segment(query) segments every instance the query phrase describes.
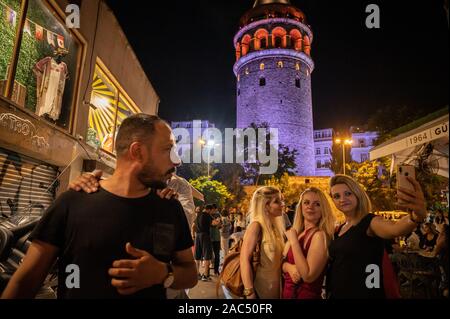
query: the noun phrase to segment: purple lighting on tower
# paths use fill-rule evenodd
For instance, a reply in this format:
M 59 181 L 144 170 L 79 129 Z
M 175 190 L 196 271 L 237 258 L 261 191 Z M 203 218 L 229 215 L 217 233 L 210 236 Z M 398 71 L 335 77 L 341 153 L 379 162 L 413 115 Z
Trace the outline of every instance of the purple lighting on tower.
M 315 164 L 313 130 L 313 120 L 311 90 L 311 74 L 314 68 L 314 63 L 310 56 L 311 46 L 313 35 L 309 27 L 306 23 L 304 14 L 287 0 L 257 0 L 253 8 L 243 15 L 240 22 L 240 29 L 234 38 L 234 44 L 236 51 L 236 62 L 234 66 L 234 72 L 237 78 L 237 128 L 244 128 L 249 127 L 251 123 L 269 122 L 270 127 L 279 129 L 279 142 L 299 151 L 297 162 L 297 174 L 303 176 L 313 176 L 315 172 Z

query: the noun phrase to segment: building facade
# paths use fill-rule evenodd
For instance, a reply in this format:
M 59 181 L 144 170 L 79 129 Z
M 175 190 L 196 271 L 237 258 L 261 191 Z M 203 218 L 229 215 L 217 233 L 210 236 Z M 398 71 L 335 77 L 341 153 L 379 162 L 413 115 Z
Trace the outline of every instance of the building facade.
M 353 142 L 352 144 L 351 153 L 352 160 L 359 163 L 370 160 L 369 154 L 370 150 L 374 147 L 374 143 L 378 136 L 378 132 L 372 131 L 367 131 L 361 128 L 356 126 L 350 128 L 351 137 Z
M 315 168 L 315 176 L 333 176 L 334 174 L 331 169 L 332 155 L 332 151 L 334 132 L 332 128 L 327 128 L 329 129 L 314 130 L 314 149 L 316 167 Z
M 69 28 L 66 22 L 68 1 L 62 0 L 0 0 L 0 125 L 0 212 L 3 217 L 24 214 L 42 214 L 58 193 L 65 190 L 69 181 L 77 177 L 81 172 L 101 168 L 109 175 L 115 168 L 114 137 L 123 119 L 134 113 L 158 114 L 159 98 L 148 79 L 113 13 L 103 1 L 70 1 L 78 3 L 80 23 L 79 28 Z M 108 35 L 114 34 L 114 41 Z
M 177 139 L 177 150 L 179 157 L 186 153 L 191 154 L 190 158 L 193 158 L 192 154 L 193 148 L 194 143 L 198 143 L 199 149 L 201 149 L 203 141 L 203 135 L 207 129 L 215 128 L 215 124 L 210 122 L 207 120 L 195 120 L 191 121 L 184 121 L 176 122 L 178 121 L 171 122 L 171 126 Z M 179 138 L 182 136 L 177 136 L 177 129 L 185 129 L 189 134 L 189 140 L 185 141 Z M 199 136 L 194 136 L 194 127 L 198 129 Z
M 253 8 L 243 15 L 240 21 L 240 28 L 234 38 L 234 44 L 236 52 L 236 62 L 233 69 L 237 79 L 237 128 L 243 128 L 250 127 L 251 123 L 260 124 L 267 122 L 271 128 L 278 128 L 279 142 L 299 152 L 297 160 L 297 175 L 306 176 L 311 176 L 315 174 L 315 165 L 313 131 L 313 119 L 311 89 L 311 74 L 314 68 L 314 63 L 311 57 L 311 45 L 313 38 L 312 32 L 305 19 L 305 15 L 287 0 L 256 0 Z

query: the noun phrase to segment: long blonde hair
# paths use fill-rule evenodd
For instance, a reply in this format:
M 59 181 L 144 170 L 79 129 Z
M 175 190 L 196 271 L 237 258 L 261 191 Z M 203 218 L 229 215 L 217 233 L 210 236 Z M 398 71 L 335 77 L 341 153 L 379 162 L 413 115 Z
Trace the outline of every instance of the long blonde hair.
M 334 176 L 330 179 L 329 189 L 330 187 L 330 195 L 332 198 L 331 190 L 332 186 L 339 184 L 345 184 L 357 198 L 356 217 L 360 219 L 372 211 L 372 205 L 369 197 L 362 186 L 356 181 L 352 178 L 346 175 L 339 174 Z
M 282 249 L 284 245 L 284 230 L 285 230 L 283 222 L 282 217 L 274 217 L 274 223 L 271 223 L 270 219 L 266 213 L 266 206 L 277 196 L 281 196 L 281 192 L 278 188 L 270 186 L 261 187 L 254 192 L 250 205 L 250 217 L 251 222 L 256 221 L 261 225 L 263 233 L 265 238 L 271 242 L 269 243 L 275 247 L 277 246 Z
M 324 232 L 327 240 L 327 244 L 332 240 L 334 236 L 335 218 L 331 207 L 329 201 L 324 193 L 319 188 L 311 187 L 302 192 L 299 199 L 298 203 L 296 207 L 296 211 L 294 220 L 293 224 L 293 228 L 300 234 L 305 230 L 305 226 L 304 217 L 302 209 L 302 203 L 305 195 L 309 193 L 314 193 L 319 196 L 319 201 L 321 209 L 321 217 L 319 222 L 318 229 Z

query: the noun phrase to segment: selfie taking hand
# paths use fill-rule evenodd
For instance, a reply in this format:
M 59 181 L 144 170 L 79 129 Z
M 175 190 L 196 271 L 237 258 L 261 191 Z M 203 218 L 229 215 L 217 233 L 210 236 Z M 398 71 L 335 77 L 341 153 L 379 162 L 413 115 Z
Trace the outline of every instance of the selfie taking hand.
M 409 182 L 414 186 L 414 191 L 401 187 L 398 188 L 398 192 L 397 194 L 398 200 L 397 204 L 400 208 L 412 210 L 419 220 L 424 220 L 427 214 L 425 198 L 420 185 L 414 178 L 406 177 Z

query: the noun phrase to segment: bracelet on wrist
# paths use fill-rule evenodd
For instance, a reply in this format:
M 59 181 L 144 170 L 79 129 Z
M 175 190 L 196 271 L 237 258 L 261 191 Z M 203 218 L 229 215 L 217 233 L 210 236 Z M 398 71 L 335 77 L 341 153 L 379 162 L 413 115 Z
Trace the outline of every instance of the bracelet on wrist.
M 254 289 L 253 287 L 251 288 L 244 288 L 243 295 L 246 297 L 250 296 L 254 294 Z

